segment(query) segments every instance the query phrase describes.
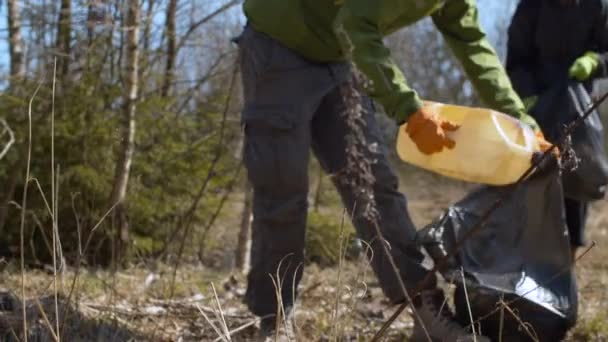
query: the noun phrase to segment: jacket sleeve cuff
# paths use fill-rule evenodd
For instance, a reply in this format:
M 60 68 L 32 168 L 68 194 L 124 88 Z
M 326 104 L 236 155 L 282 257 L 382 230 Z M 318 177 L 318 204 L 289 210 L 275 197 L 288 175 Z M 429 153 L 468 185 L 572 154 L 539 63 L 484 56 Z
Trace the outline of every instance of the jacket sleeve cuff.
M 423 107 L 423 102 L 419 97 L 415 97 L 412 99 L 404 102 L 399 106 L 397 108 L 393 113 L 389 113 L 389 116 L 391 116 L 397 124 L 399 126 L 400 126 L 407 122 L 410 116 L 417 112 L 419 109 Z
M 606 53 L 601 53 L 599 54 L 599 58 L 600 64 L 599 62 L 599 67 L 594 76 L 595 77 L 600 77 L 600 78 L 604 77 L 608 77 L 608 53 L 604 52 Z

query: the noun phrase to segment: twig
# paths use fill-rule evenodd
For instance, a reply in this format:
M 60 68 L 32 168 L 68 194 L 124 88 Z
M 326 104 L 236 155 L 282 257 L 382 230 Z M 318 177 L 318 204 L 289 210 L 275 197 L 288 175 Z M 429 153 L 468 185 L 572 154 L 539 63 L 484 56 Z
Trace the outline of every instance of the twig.
M 25 217 L 27 201 L 27 193 L 30 175 L 30 169 L 32 149 L 32 110 L 33 102 L 42 85 L 42 82 L 39 83 L 30 99 L 28 107 L 28 143 L 26 165 L 26 173 L 22 197 L 20 231 L 20 238 L 21 284 L 22 308 L 23 329 L 24 337 L 24 341 L 28 342 L 27 327 L 27 315 L 25 302 L 26 298 L 25 285 L 25 257 L 24 253 L 25 247 L 25 238 L 24 234 L 25 226 Z
M 200 307 L 197 303 L 196 306 L 199 310 L 199 311 L 203 316 L 205 320 L 206 320 L 216 333 L 222 341 L 226 342 L 230 342 L 224 337 L 224 335 L 219 328 L 217 328 L 215 324 L 212 321 Z
M 278 341 L 280 328 L 280 324 L 283 320 L 285 322 L 285 326 L 287 326 L 285 319 L 284 303 L 283 301 L 282 292 L 283 280 L 280 276 L 280 272 L 282 264 L 286 259 L 292 255 L 291 253 L 283 257 L 280 261 L 277 267 L 276 274 L 276 278 L 269 274 L 273 284 L 277 301 L 277 305 L 275 319 L 275 342 Z M 289 336 L 286 337 L 290 340 Z M 289 264 L 286 266 L 289 267 Z
M 224 144 L 224 139 L 228 113 L 230 108 L 230 103 L 233 91 L 236 84 L 236 77 L 238 73 L 238 67 L 235 63 L 227 96 L 220 126 L 220 134 L 215 155 L 207 171 L 207 175 L 200 188 L 193 202 L 183 217 L 185 222 L 177 227 L 170 236 L 177 236 L 180 231 L 184 231 L 173 270 L 171 284 L 170 297 L 173 297 L 174 293 L 175 282 L 177 274 L 177 270 L 181 262 L 181 260 L 186 241 L 190 232 L 194 215 L 203 196 L 206 191 L 208 185 L 214 175 L 214 171 L 221 158 Z M 172 240 L 172 239 L 171 237 L 169 244 Z
M 266 315 L 266 316 L 255 318 L 257 319 L 252 320 L 247 323 L 240 326 L 234 329 L 229 331 L 229 335 L 233 335 L 250 327 L 254 325 L 259 321 L 263 319 L 272 317 L 274 315 Z M 219 342 L 223 340 L 224 339 L 221 336 L 217 338 L 212 342 Z
M 92 239 L 94 233 L 99 227 L 107 217 L 111 213 L 112 213 L 115 208 L 119 203 L 120 202 L 116 202 L 110 207 L 106 213 L 105 213 L 91 230 L 88 237 L 83 249 L 83 254 L 86 254 L 86 252 Z
M 473 316 L 467 289 L 466 285 L 466 281 L 463 267 L 461 267 L 461 273 L 463 284 L 463 289 L 464 293 L 470 320 L 471 324 L 471 327 L 473 335 L 473 342 L 477 342 L 477 337 L 474 324 L 473 323 Z
M 51 112 L 51 184 L 52 220 L 52 237 L 53 251 L 52 255 L 53 261 L 53 272 L 54 280 L 53 284 L 54 288 L 54 299 L 56 320 L 56 330 L 57 336 L 60 332 L 59 327 L 58 289 L 57 282 L 57 259 L 58 237 L 58 219 L 56 215 L 58 211 L 57 206 L 57 195 L 55 190 L 57 181 L 55 171 L 55 142 L 54 138 L 55 132 L 55 96 L 56 82 L 57 60 L 55 56 L 53 68 L 52 89 Z M 56 341 L 60 341 L 58 335 Z
M 339 328 L 339 323 L 338 321 L 339 313 L 340 297 L 342 284 L 341 282 L 342 278 L 343 258 L 343 242 L 344 226 L 346 214 L 344 210 L 341 219 L 339 237 L 338 265 L 336 292 L 334 307 L 334 311 L 332 320 L 333 322 L 332 336 L 331 341 L 337 341 Z
M 175 111 L 176 114 L 182 113 L 192 99 L 196 90 L 200 88 L 204 84 L 212 78 L 223 73 L 223 70 L 215 72 L 215 69 L 219 67 L 222 61 L 226 59 L 229 53 L 224 53 L 219 56 L 209 67 L 207 73 L 197 80 L 195 84 L 188 89 L 184 95 L 184 99 L 182 103 Z
M 355 283 L 361 286 L 359 290 L 360 292 L 352 296 L 350 307 L 350 312 L 355 312 L 356 308 L 357 300 L 364 297 L 368 291 L 368 286 L 365 280 L 367 273 L 371 267 L 370 259 L 360 258 L 360 262 L 363 259 L 365 264 L 362 266 L 355 279 Z M 373 258 L 373 251 L 370 245 L 366 241 L 360 240 L 366 247 L 365 255 L 370 255 L 370 258 Z
M 500 308 L 499 327 L 499 341 L 497 342 L 502 342 L 503 337 L 504 323 L 504 308 L 501 304 Z M 501 297 L 500 302 L 502 303 L 504 300 L 504 294 L 501 294 Z
M 213 12 L 196 22 L 192 24 L 189 28 L 184 34 L 177 45 L 176 51 L 179 51 L 185 44 L 191 34 L 195 32 L 198 28 L 211 20 L 220 14 L 234 6 L 238 4 L 241 0 L 231 0 Z
M 60 331 L 59 335 L 63 335 L 67 320 L 67 309 L 71 304 L 72 295 L 73 295 L 79 278 L 81 265 L 82 251 L 81 228 L 80 223 L 80 219 L 76 210 L 74 200 L 77 194 L 72 194 L 71 205 L 75 220 L 77 231 L 78 250 L 78 254 L 76 262 L 76 268 L 70 289 L 66 301 L 66 308 L 63 314 L 64 319 L 61 325 Z
M 35 302 L 38 309 L 44 321 L 47 326 L 47 328 L 50 332 L 52 334 L 53 338 L 55 341 L 59 341 L 59 339 L 58 335 L 54 333 L 53 327 L 48 318 L 43 307 L 42 306 L 38 298 L 35 298 Z M 55 321 L 58 321 L 59 317 L 55 317 Z M 27 331 L 23 333 L 27 336 Z
M 3 135 L 7 132 L 9 137 L 8 141 L 0 152 L 0 161 L 7 154 L 10 148 L 14 143 L 15 141 L 14 134 L 7 122 L 4 119 L 0 118 L 0 124 L 4 127 L 3 131 Z
M 539 341 L 538 337 L 533 328 L 529 323 L 523 322 L 519 316 L 510 308 L 508 304 L 504 302 L 500 302 L 500 306 L 507 310 L 507 312 L 511 314 L 528 335 L 534 342 L 539 342 Z
M 374 221 L 373 225 L 374 225 L 377 235 L 380 239 L 384 252 L 388 259 L 390 264 L 393 269 L 404 294 L 406 299 L 405 303 L 401 304 L 401 308 L 400 306 L 390 318 L 394 321 L 407 306 L 412 303 L 412 299 L 405 287 L 403 280 L 394 260 L 387 246 L 388 242 L 386 242 L 382 236 L 378 223 Z M 413 315 L 418 321 L 422 328 L 426 338 L 429 342 L 433 341 L 432 340 L 428 331 L 424 323 L 420 317 L 414 305 L 411 306 Z M 380 340 L 385 330 L 381 330 L 373 337 L 372 342 L 376 342 Z M 417 294 L 421 291 L 420 290 L 413 292 Z M 388 329 L 388 326 L 385 328 Z
M 203 229 L 201 233 L 199 248 L 199 257 L 202 259 L 204 253 L 203 252 L 205 249 L 205 243 L 209 232 L 215 223 L 221 212 L 225 204 L 233 190 L 236 183 L 239 178 L 241 170 L 243 165 L 242 160 L 237 167 L 232 178 L 228 183 L 220 200 L 214 212 L 211 216 L 209 220 Z
M 224 330 L 225 335 L 228 341 L 231 341 L 230 333 L 226 322 L 223 310 L 216 291 L 215 287 L 213 283 L 211 283 L 211 285 L 214 296 L 219 313 L 219 318 L 221 319 L 222 327 Z
M 297 324 L 296 317 L 296 303 L 295 299 L 292 305 L 292 313 L 291 318 L 295 336 L 293 337 L 297 340 L 298 332 L 299 328 Z M 292 293 L 296 294 L 297 286 L 297 275 L 300 270 L 303 266 L 303 263 L 300 263 L 296 268 L 294 274 L 292 278 Z

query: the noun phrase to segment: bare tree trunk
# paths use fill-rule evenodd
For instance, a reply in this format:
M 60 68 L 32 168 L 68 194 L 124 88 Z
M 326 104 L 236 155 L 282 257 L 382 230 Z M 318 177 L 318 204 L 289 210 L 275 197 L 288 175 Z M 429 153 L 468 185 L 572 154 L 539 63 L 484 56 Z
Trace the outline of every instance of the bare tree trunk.
M 176 20 L 177 0 L 169 0 L 166 16 L 166 27 L 165 29 L 167 40 L 166 62 L 163 83 L 161 90 L 161 96 L 165 98 L 168 94 L 172 83 L 174 79 L 176 56 L 177 52 L 176 31 Z
M 139 51 L 138 45 L 139 33 L 139 8 L 138 0 L 128 0 L 128 10 L 125 27 L 126 31 L 125 73 L 124 82 L 122 134 L 121 148 L 118 153 L 112 192 L 110 200 L 110 205 L 116 205 L 113 216 L 113 221 L 116 229 L 115 252 L 115 256 L 119 261 L 124 255 L 129 239 L 129 230 L 125 205 L 125 201 L 130 170 L 134 151 L 134 144 L 136 124 L 135 116 L 136 112 L 136 105 L 138 90 L 138 73 Z
M 10 70 L 10 77 L 9 86 L 12 92 L 18 92 L 18 87 L 20 79 L 24 76 L 25 72 L 24 48 L 21 33 L 21 20 L 17 0 L 7 0 L 8 11 L 7 16 L 9 32 Z M 21 169 L 21 159 L 19 158 L 14 164 L 9 167 L 10 172 L 3 186 L 3 190 L 0 194 L 0 231 L 2 231 L 8 217 L 9 202 L 13 199 L 19 181 L 19 177 Z
M 11 64 L 10 69 L 11 79 L 20 78 L 25 74 L 24 48 L 21 33 L 21 19 L 17 0 L 7 0 L 8 14 L 7 12 L 9 35 L 9 42 L 10 60 Z
M 155 0 L 148 0 L 148 6 L 146 12 L 144 25 L 142 35 L 142 41 L 143 47 L 142 51 L 148 51 L 150 47 L 151 33 L 152 24 L 153 20 L 155 3 Z
M 243 273 L 247 273 L 249 266 L 249 261 L 251 245 L 251 241 L 250 228 L 252 220 L 252 209 L 253 205 L 252 196 L 252 189 L 251 184 L 247 181 L 245 181 L 244 190 L 243 189 L 244 197 L 243 210 L 241 216 L 240 230 L 238 235 L 237 246 L 235 254 L 235 265 L 238 270 Z
M 58 75 L 60 80 L 63 80 L 68 74 L 69 70 L 71 47 L 71 0 L 61 0 L 60 10 L 58 20 L 56 47 L 59 56 L 57 64 Z

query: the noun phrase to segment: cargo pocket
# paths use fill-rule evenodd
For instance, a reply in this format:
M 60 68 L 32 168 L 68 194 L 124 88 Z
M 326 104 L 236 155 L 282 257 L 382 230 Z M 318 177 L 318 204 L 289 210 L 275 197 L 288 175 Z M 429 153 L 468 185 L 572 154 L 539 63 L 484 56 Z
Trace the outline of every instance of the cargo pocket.
M 245 134 L 245 141 L 243 154 L 244 162 L 247 168 L 249 178 L 254 188 L 268 194 L 273 194 L 277 199 L 289 201 L 291 196 L 308 192 L 308 169 L 310 138 L 308 126 L 304 124 L 296 124 L 286 118 L 291 115 L 278 109 L 268 109 L 258 108 L 242 114 Z

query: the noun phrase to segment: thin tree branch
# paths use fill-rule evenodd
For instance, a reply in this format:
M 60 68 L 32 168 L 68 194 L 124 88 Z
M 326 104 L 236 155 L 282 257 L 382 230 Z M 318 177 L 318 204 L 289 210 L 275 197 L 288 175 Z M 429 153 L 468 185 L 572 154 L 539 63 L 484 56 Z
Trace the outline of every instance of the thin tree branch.
M 4 127 L 0 136 L 3 136 L 8 133 L 8 137 L 9 137 L 8 141 L 0 152 L 0 161 L 7 154 L 10 148 L 14 143 L 15 141 L 14 134 L 7 122 L 3 119 L 0 118 L 0 124 Z
M 174 290 L 174 285 L 179 265 L 185 242 L 191 229 L 193 218 L 201 200 L 209 184 L 215 173 L 214 171 L 221 158 L 224 147 L 224 141 L 227 118 L 234 88 L 236 84 L 236 77 L 238 73 L 238 66 L 235 64 L 231 79 L 227 97 L 226 100 L 220 128 L 220 134 L 214 158 L 208 170 L 207 175 L 200 188 L 195 199 L 187 211 L 184 216 L 184 220 L 179 220 L 183 223 L 178 226 L 175 232 L 170 236 L 176 236 L 182 230 L 184 231 L 172 277 L 171 296 L 172 298 Z
M 186 42 L 193 33 L 201 26 L 210 21 L 219 15 L 231 8 L 235 6 L 241 2 L 241 0 L 231 0 L 216 10 L 191 25 L 181 38 L 178 44 L 177 43 L 176 53 L 184 46 Z

